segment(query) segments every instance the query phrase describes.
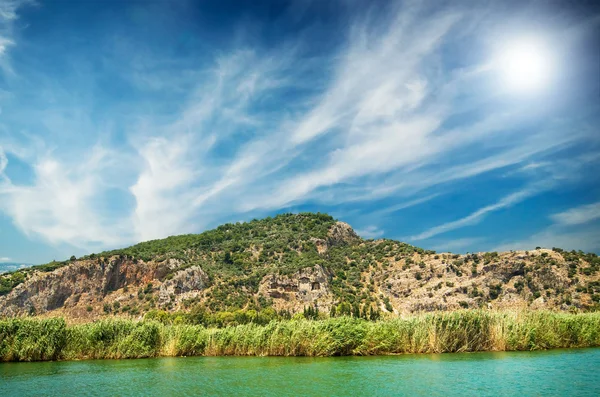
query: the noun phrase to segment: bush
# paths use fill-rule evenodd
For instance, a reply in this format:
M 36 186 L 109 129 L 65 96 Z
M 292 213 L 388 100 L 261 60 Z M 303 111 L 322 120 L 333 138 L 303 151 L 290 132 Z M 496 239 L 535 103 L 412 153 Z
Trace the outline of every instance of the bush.
M 60 354 L 66 343 L 66 322 L 62 318 L 42 319 L 23 319 L 18 318 L 14 319 L 0 320 L 0 361 L 32 361 L 55 360 L 59 358 Z

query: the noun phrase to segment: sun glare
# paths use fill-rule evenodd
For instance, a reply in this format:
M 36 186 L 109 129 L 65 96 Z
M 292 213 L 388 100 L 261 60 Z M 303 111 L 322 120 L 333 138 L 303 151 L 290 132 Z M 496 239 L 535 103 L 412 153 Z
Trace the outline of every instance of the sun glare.
M 535 41 L 521 41 L 506 46 L 500 53 L 496 62 L 502 73 L 504 82 L 510 90 L 528 92 L 537 91 L 543 88 L 548 84 L 551 73 L 551 61 L 549 56 L 543 45 Z

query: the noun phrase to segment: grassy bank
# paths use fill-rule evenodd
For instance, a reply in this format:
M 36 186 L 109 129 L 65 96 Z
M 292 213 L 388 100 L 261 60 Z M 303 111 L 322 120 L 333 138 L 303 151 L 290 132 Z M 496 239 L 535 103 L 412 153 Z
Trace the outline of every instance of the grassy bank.
M 0 320 L 0 361 L 21 361 L 151 357 L 162 356 L 222 355 L 332 356 L 337 355 L 374 355 L 379 354 L 527 350 L 600 346 L 600 312 L 575 314 L 544 312 L 502 312 L 466 310 L 464 311 L 424 314 L 405 318 L 372 322 L 346 317 L 317 320 L 273 321 L 266 325 L 249 324 L 222 328 L 207 328 L 197 325 L 167 325 L 153 321 L 138 322 L 119 319 L 109 319 L 88 324 L 68 326 L 63 319 L 20 318 Z

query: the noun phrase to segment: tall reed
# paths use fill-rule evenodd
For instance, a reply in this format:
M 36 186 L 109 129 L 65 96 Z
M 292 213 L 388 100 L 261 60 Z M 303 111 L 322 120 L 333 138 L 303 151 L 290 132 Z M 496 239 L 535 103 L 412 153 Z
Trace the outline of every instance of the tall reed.
M 200 325 L 182 324 L 167 325 L 154 321 L 134 321 L 122 319 L 107 319 L 91 323 L 70 326 L 62 319 L 15 318 L 0 320 L 0 361 L 25 361 L 73 359 L 130 358 L 164 356 L 220 355 L 303 356 L 370 355 L 384 354 L 524 350 L 600 346 L 600 312 L 575 314 L 535 311 L 514 312 L 506 311 L 464 310 L 464 311 L 430 313 L 373 322 L 347 317 L 331 318 L 323 320 L 299 320 L 273 321 L 266 325 L 249 324 L 220 328 L 206 328 Z

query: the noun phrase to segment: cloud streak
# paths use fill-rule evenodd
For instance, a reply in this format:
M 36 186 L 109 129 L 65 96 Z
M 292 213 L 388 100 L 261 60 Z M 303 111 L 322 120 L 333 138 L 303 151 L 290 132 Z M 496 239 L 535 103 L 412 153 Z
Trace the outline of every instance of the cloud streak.
M 515 241 L 508 241 L 492 248 L 496 251 L 521 250 L 531 250 L 537 247 L 541 247 L 548 248 L 557 247 L 569 250 L 581 250 L 587 252 L 597 252 L 600 248 L 600 228 L 596 225 L 591 225 L 575 229 L 573 228 L 565 228 L 558 225 L 551 225 L 524 239 Z
M 407 241 L 418 241 L 427 239 L 435 236 L 441 234 L 467 226 L 476 224 L 480 222 L 490 213 L 507 208 L 535 195 L 539 193 L 539 189 L 528 188 L 511 194 L 503 198 L 495 203 L 481 208 L 465 217 L 459 219 L 455 221 L 445 223 L 431 228 L 421 233 L 406 238 Z
M 551 219 L 558 224 L 569 226 L 579 225 L 591 222 L 600 219 L 600 202 L 597 202 L 569 209 L 569 210 L 551 215 Z
M 356 233 L 363 238 L 372 239 L 380 237 L 384 235 L 384 231 L 373 225 L 371 225 L 364 228 L 365 229 L 360 229 L 356 230 Z
M 14 24 L 18 17 L 17 11 L 24 6 L 35 4 L 32 0 L 3 0 L 0 4 L 0 69 L 7 74 L 13 74 L 14 72 L 8 60 L 8 53 L 10 48 L 16 45 L 15 39 Z

